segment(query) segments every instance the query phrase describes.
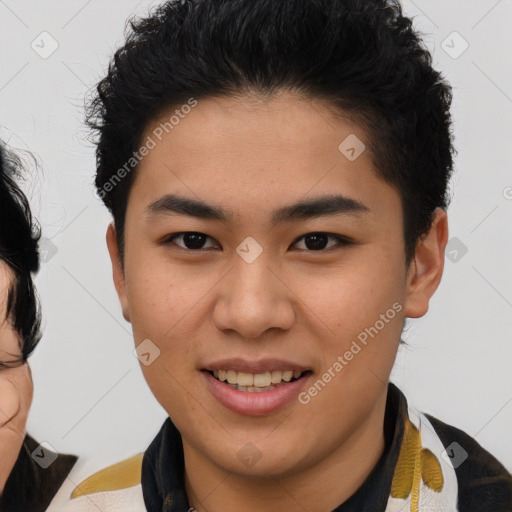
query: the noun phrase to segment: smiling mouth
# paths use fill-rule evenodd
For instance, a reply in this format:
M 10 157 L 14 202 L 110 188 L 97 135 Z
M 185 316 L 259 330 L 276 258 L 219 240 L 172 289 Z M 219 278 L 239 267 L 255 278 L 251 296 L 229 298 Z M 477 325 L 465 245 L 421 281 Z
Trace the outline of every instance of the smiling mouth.
M 301 371 L 291 371 L 293 370 L 281 371 L 278 370 L 255 374 L 244 372 L 239 372 L 232 370 L 219 370 L 211 371 L 205 370 L 211 375 L 219 381 L 233 389 L 250 393 L 255 392 L 262 392 L 269 391 L 296 381 L 302 378 L 307 374 L 311 373 L 311 370 Z

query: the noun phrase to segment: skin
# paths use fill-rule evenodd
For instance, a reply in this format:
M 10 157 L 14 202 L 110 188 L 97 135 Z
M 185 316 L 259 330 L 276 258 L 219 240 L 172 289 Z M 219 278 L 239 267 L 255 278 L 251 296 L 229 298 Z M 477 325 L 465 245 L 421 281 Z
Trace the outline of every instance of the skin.
M 6 310 L 9 286 L 13 279 L 13 275 L 6 263 L 0 262 L 0 316 L 2 320 L 0 326 L 0 462 L 0 493 L 4 491 L 5 484 L 16 461 L 25 436 L 25 429 L 28 415 L 33 395 L 33 384 L 30 369 L 27 362 L 23 362 L 22 357 L 20 337 L 6 316 Z
M 337 148 L 350 133 L 369 145 L 364 131 L 347 119 L 332 116 L 328 105 L 283 93 L 266 100 L 251 96 L 200 99 L 197 106 L 142 159 L 128 199 L 125 230 L 125 259 L 121 264 L 113 223 L 107 229 L 107 242 L 113 266 L 113 277 L 125 319 L 132 323 L 136 346 L 147 338 L 159 347 L 160 355 L 150 366 L 140 365 L 152 391 L 182 434 L 185 459 L 185 484 L 190 503 L 199 512 L 227 512 L 243 510 L 330 511 L 350 497 L 366 479 L 384 450 L 383 424 L 388 380 L 396 355 L 404 320 L 424 315 L 442 274 L 448 231 L 446 213 L 438 208 L 432 228 L 418 246 L 414 260 L 406 267 L 400 194 L 377 175 L 368 150 L 350 162 Z M 209 362 L 234 357 L 255 360 L 271 356 L 310 367 L 314 383 L 346 351 L 360 332 L 371 326 L 397 301 L 403 309 L 306 405 L 293 400 L 275 413 L 256 416 L 237 414 L 220 404 L 207 388 L 200 370 Z M 361 202 L 369 209 L 367 213 L 322 217 L 270 225 L 271 211 L 301 200 L 330 194 L 335 191 Z M 147 206 L 169 192 L 230 209 L 234 216 L 228 223 L 173 214 L 148 215 Z M 351 238 L 353 245 L 341 245 L 329 238 L 325 249 L 315 251 L 306 245 L 304 235 L 313 232 L 331 233 Z M 257 240 L 264 252 L 249 265 L 235 250 L 248 235 Z M 167 235 L 193 231 L 208 235 L 203 249 L 187 249 L 183 237 L 164 242 Z M 236 456 L 248 441 L 255 445 L 262 457 L 250 468 Z M 143 141 L 160 122 L 156 120 L 148 125 Z M 175 109 L 169 109 L 161 118 L 168 119 Z

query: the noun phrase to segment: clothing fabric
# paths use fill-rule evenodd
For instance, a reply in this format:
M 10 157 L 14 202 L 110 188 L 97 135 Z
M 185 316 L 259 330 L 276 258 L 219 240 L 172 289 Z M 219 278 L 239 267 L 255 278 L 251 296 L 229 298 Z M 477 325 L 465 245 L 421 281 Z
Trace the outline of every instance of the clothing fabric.
M 57 454 L 40 445 L 37 441 L 27 434 L 24 441 L 14 467 L 9 476 L 0 499 L 0 512 L 43 512 L 47 510 L 50 503 L 70 472 L 78 458 L 73 455 Z
M 53 499 L 47 512 L 142 512 L 146 510 L 143 498 L 141 484 L 141 469 L 143 453 L 139 453 L 127 459 L 97 471 L 91 468 L 97 468 L 96 462 L 86 458 L 81 458 L 77 463 Z
M 371 473 L 349 499 L 335 508 L 333 512 L 512 512 L 512 477 L 499 461 L 464 432 L 416 409 L 409 404 L 405 396 L 393 383 L 389 383 L 384 422 L 385 449 Z M 56 500 L 55 512 L 86 512 L 90 511 L 117 512 L 191 512 L 184 484 L 184 455 L 181 435 L 169 417 L 145 452 L 95 473 L 71 491 L 63 488 L 58 494 L 66 496 L 64 501 Z
M 409 404 L 405 396 L 393 383 L 389 383 L 384 424 L 385 449 L 374 469 L 357 491 L 347 500 L 332 511 L 335 512 L 512 512 L 512 476 L 497 459 L 480 446 L 478 442 L 462 431 L 418 410 Z M 147 512 L 188 512 L 190 508 L 184 486 L 184 459 L 181 435 L 169 417 L 143 456 L 141 485 Z

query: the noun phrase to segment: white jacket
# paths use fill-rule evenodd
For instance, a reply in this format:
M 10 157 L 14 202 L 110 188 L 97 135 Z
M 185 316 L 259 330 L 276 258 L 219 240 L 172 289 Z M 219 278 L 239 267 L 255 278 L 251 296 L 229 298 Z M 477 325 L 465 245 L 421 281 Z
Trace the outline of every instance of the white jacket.
M 79 459 L 54 498 L 46 512 L 101 512 L 146 512 L 144 503 L 141 484 L 141 469 L 143 453 L 140 453 L 130 458 L 98 471 L 82 481 L 84 474 L 88 474 L 87 463 Z

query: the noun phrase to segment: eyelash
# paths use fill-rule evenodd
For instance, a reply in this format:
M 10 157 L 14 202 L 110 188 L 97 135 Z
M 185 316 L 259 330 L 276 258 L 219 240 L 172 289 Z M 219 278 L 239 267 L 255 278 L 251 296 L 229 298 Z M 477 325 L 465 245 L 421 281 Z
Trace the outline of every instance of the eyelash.
M 315 250 L 301 249 L 307 252 L 316 253 L 327 252 L 333 249 L 350 246 L 354 244 L 354 242 L 343 236 L 331 233 L 315 231 L 304 234 L 295 240 L 292 245 L 294 245 L 309 235 L 325 235 L 329 238 L 334 239 L 338 242 L 337 246 L 333 246 L 322 249 Z M 201 252 L 212 248 L 189 249 L 189 248 L 179 246 L 173 242 L 174 239 L 189 234 L 195 234 L 204 236 L 209 239 L 214 240 L 213 238 L 201 232 L 189 231 L 185 232 L 180 232 L 169 235 L 163 239 L 162 243 L 165 245 L 172 244 L 178 247 L 178 249 L 188 252 Z
M 20 366 L 26 362 L 22 359 L 18 359 L 20 360 L 8 361 L 0 361 L 0 371 L 19 367 Z

